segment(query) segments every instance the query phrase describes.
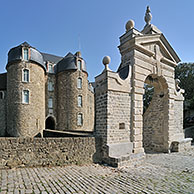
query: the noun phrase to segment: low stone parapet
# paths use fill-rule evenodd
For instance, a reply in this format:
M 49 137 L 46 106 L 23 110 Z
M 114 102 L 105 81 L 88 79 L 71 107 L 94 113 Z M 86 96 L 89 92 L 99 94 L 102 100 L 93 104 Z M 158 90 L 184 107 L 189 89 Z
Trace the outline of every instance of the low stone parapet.
M 58 166 L 74 164 L 79 165 L 91 163 L 99 159 L 98 155 L 96 151 L 100 149 L 100 139 L 92 137 L 67 137 L 63 138 L 5 138 L 0 138 L 0 168 L 26 167 L 43 166 L 54 166 L 58 165 Z

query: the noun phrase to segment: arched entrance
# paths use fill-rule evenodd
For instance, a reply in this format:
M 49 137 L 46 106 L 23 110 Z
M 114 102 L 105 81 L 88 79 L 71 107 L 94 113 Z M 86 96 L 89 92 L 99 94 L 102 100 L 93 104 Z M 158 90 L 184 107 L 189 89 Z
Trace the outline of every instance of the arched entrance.
M 159 76 L 152 74 L 148 76 L 147 75 L 145 82 L 144 89 L 145 87 L 144 99 L 143 97 L 144 103 L 143 125 L 143 146 L 145 150 L 145 152 L 161 152 L 165 151 L 165 143 L 168 131 L 167 130 L 168 128 L 164 125 L 169 122 L 168 121 L 168 88 L 166 82 L 166 80 L 161 76 Z
M 49 116 L 46 120 L 45 127 L 46 125 L 46 129 L 50 129 L 54 130 L 55 128 L 55 119 L 51 116 Z

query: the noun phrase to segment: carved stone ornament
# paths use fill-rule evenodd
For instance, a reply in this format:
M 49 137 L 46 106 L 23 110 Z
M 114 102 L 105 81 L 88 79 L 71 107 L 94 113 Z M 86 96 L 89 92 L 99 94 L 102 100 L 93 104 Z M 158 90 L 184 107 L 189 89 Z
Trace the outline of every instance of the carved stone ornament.
M 144 19 L 145 19 L 146 24 L 149 25 L 152 18 L 152 16 L 150 12 L 151 12 L 150 8 L 148 5 L 147 8 Z

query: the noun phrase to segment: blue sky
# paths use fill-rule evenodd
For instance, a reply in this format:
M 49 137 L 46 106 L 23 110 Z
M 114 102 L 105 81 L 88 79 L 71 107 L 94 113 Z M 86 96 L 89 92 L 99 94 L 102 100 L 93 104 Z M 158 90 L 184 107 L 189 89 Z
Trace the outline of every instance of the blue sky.
M 194 0 L 188 0 L 185 1 L 181 0 L 81 0 L 35 0 L 31 1 L 23 0 L 1 0 L 0 3 L 0 67 L 0 73 L 5 71 L 5 66 L 7 62 L 7 54 L 10 48 L 16 46 L 25 41 L 29 43 L 40 51 L 60 56 L 64 56 L 69 52 L 74 53 L 79 50 L 79 41 L 81 46 L 81 52 L 83 57 L 86 61 L 89 74 L 89 80 L 93 82 L 95 76 L 103 71 L 102 58 L 108 54 L 111 58 L 110 68 L 115 71 L 120 63 L 120 54 L 117 47 L 119 44 L 119 38 L 125 31 L 125 24 L 130 19 L 135 20 L 135 29 L 142 30 L 145 24 L 144 17 L 146 6 L 149 5 L 153 17 L 151 23 L 158 27 L 164 34 L 183 62 L 194 62 Z

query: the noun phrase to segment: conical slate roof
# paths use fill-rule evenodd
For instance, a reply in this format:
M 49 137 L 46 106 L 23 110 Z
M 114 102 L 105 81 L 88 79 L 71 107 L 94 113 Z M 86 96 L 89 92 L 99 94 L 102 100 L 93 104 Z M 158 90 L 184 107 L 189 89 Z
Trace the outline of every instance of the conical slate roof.
M 73 54 L 70 51 L 62 60 L 57 63 L 56 68 L 56 73 L 58 73 L 64 71 L 72 70 L 76 70 L 78 69 L 77 67 L 76 60 L 77 56 Z M 86 72 L 86 67 L 84 61 L 82 64 L 82 70 Z

